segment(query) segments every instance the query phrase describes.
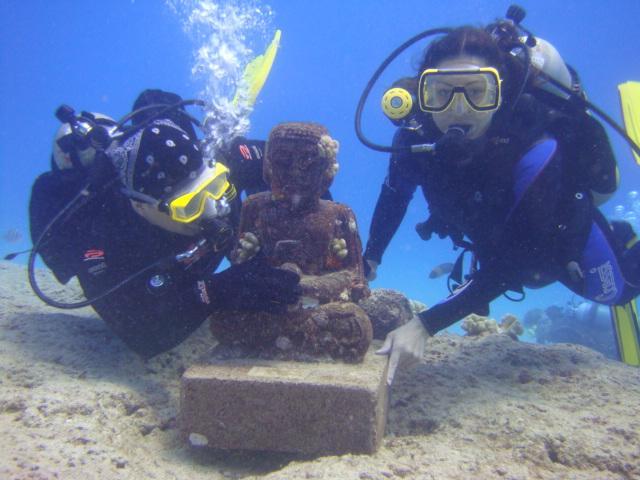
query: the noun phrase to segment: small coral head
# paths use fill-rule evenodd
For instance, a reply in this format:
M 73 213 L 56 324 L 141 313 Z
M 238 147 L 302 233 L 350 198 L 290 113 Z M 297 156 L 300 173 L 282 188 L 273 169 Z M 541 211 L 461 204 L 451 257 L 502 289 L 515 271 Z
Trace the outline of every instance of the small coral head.
M 285 123 L 278 125 L 271 131 L 267 144 L 263 173 L 265 181 L 270 185 L 275 197 L 307 203 L 319 199 L 324 192 L 329 188 L 337 171 L 336 157 L 339 143 L 330 137 L 326 128 L 319 124 L 298 122 L 300 123 Z

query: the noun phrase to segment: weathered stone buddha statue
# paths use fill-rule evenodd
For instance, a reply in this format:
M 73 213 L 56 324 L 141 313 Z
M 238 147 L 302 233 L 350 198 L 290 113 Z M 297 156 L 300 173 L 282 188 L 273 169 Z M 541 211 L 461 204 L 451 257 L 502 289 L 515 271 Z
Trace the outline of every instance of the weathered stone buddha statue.
M 338 144 L 323 126 L 311 123 L 286 123 L 275 126 L 268 139 L 263 170 L 264 179 L 271 185 L 271 191 L 253 195 L 244 200 L 236 247 L 232 253 L 232 262 L 241 263 L 261 254 L 271 266 L 292 270 L 300 275 L 301 300 L 284 314 L 274 314 L 266 312 L 218 312 L 211 317 L 211 330 L 222 345 L 240 346 L 255 352 L 258 356 L 283 358 L 330 357 L 352 362 L 361 361 L 372 339 L 372 328 L 368 315 L 355 303 L 370 294 L 363 273 L 361 244 L 354 214 L 346 205 L 319 198 L 326 192 L 338 170 L 336 159 Z

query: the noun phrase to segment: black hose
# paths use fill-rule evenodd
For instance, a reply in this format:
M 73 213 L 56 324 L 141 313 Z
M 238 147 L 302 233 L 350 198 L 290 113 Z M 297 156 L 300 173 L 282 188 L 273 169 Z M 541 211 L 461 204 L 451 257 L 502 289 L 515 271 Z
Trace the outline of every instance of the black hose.
M 154 120 L 161 117 L 166 113 L 175 109 L 199 127 L 201 122 L 183 110 L 179 110 L 179 107 L 191 105 L 206 106 L 206 102 L 196 99 L 191 99 L 189 100 L 183 100 L 174 104 L 154 104 L 145 106 L 131 112 L 119 120 L 116 125 L 116 128 L 121 131 L 128 133 L 132 130 L 138 130 L 145 127 Z M 128 128 L 124 128 L 124 124 L 139 114 L 159 108 L 163 108 L 161 110 L 142 123 Z
M 130 281 L 151 269 L 165 264 L 174 258 L 162 259 L 142 269 L 106 291 L 95 297 L 84 301 L 72 303 L 59 302 L 46 295 L 40 288 L 37 282 L 35 271 L 35 261 L 40 248 L 41 248 L 45 237 L 56 222 L 70 211 L 73 207 L 80 208 L 98 195 L 96 194 L 92 196 L 89 190 L 92 182 L 88 182 L 46 226 L 35 242 L 33 247 L 30 252 L 28 263 L 28 276 L 30 285 L 35 294 L 45 303 L 53 307 L 64 309 L 75 309 L 87 306 L 109 295 Z M 114 182 L 118 180 L 117 177 L 104 185 L 104 189 L 109 188 Z M 85 196 L 85 202 L 80 205 L 76 204 Z
M 438 28 L 425 31 L 411 38 L 395 49 L 376 70 L 363 91 L 357 106 L 355 118 L 355 128 L 358 139 L 367 147 L 380 152 L 398 153 L 411 151 L 411 147 L 395 147 L 383 146 L 372 142 L 366 138 L 362 131 L 361 124 L 362 112 L 369 94 L 374 85 L 382 73 L 395 58 L 412 44 L 424 38 L 435 35 L 442 34 L 446 34 L 451 32 L 452 28 Z

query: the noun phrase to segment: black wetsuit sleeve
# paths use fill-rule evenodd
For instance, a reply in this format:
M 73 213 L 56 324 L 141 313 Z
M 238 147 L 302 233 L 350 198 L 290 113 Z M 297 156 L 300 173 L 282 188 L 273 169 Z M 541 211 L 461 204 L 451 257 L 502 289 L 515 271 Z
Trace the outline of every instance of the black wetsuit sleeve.
M 86 176 L 80 172 L 71 170 L 47 172 L 41 175 L 36 180 L 32 188 L 29 206 L 30 230 L 32 241 L 35 244 L 44 232 L 45 235 L 39 247 L 38 253 L 60 282 L 67 283 L 75 274 L 78 268 L 78 261 L 87 230 L 88 217 L 78 214 L 74 214 L 75 208 L 70 210 L 70 214 L 60 217 L 45 234 L 45 230 L 51 221 L 61 212 L 86 184 Z
M 387 175 L 381 189 L 375 208 L 369 232 L 369 236 L 363 257 L 381 263 L 383 255 L 404 217 L 408 206 L 416 189 L 418 180 L 417 175 L 412 166 L 411 153 L 395 153 L 391 156 Z M 393 146 L 405 146 L 407 139 L 402 130 L 398 130 L 394 138 Z

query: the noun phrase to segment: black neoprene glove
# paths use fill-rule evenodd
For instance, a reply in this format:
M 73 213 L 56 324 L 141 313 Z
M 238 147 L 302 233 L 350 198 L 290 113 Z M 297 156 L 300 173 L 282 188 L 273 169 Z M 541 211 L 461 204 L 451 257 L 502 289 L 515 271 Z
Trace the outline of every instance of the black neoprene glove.
M 416 231 L 422 240 L 428 241 L 431 237 L 435 232 L 441 239 L 445 238 L 449 233 L 447 225 L 434 215 L 430 215 L 428 219 L 424 222 L 417 223 L 415 227 Z
M 286 311 L 287 305 L 296 303 L 300 295 L 299 284 L 300 278 L 296 273 L 270 266 L 263 257 L 259 256 L 250 261 L 232 266 L 222 272 L 215 274 L 203 281 L 212 310 L 235 310 L 262 311 L 274 313 L 281 313 Z M 202 300 L 202 282 L 199 282 L 198 288 Z

